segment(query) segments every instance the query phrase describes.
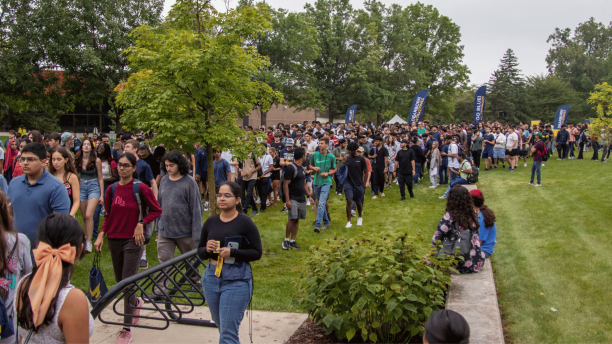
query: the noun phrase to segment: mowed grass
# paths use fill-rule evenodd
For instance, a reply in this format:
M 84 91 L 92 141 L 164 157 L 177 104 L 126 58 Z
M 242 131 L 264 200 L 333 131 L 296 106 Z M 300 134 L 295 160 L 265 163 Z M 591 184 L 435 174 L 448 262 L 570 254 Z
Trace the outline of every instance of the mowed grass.
M 506 336 L 511 342 L 530 343 L 554 342 L 573 343 L 601 343 L 612 342 L 612 263 L 610 225 L 612 214 L 612 185 L 610 181 L 612 167 L 608 164 L 591 161 L 592 152 L 586 152 L 584 160 L 557 161 L 555 155 L 542 169 L 542 188 L 528 185 L 530 168 L 519 167 L 514 173 L 496 170 L 484 173 L 481 184 L 487 203 L 496 212 L 498 228 L 498 242 L 493 259 L 493 265 Z
M 510 342 L 532 343 L 553 342 L 573 343 L 598 342 L 612 342 L 612 316 L 610 312 L 612 303 L 612 256 L 608 249 L 612 243 L 608 230 L 612 212 L 611 165 L 590 161 L 591 153 L 587 152 L 584 160 L 557 161 L 555 156 L 542 169 L 542 187 L 529 186 L 531 159 L 527 168 L 522 165 L 513 173 L 499 168 L 489 172 L 482 171 L 479 186 L 486 198 L 486 203 L 497 213 L 498 241 L 493 259 L 493 264 L 506 338 Z M 346 220 L 344 198 L 333 193 L 330 197 L 332 228 L 319 234 L 313 232 L 314 213 L 309 207 L 307 220 L 301 222 L 297 241 L 302 250 L 283 251 L 280 246 L 284 238 L 287 214 L 280 212 L 281 204 L 254 218 L 262 238 L 264 254 L 261 260 L 252 264 L 255 278 L 253 308 L 261 310 L 299 312 L 291 303 L 295 295 L 296 285 L 311 254 L 309 248 L 323 245 L 334 236 L 348 238 L 354 235 L 370 232 L 391 231 L 421 234 L 424 242 L 428 242 L 444 212 L 445 202 L 437 198 L 445 191 L 441 188 L 430 189 L 427 175 L 415 189 L 415 198 L 399 203 L 399 190 L 396 185 L 385 192 L 388 197 L 372 201 L 368 188 L 364 211 L 364 227 L 357 227 L 355 218 L 351 229 L 345 229 Z M 88 286 L 87 276 L 94 255 L 88 255 L 76 268 L 72 282 L 85 291 Z M 105 245 L 102 270 L 109 287 L 115 284 L 109 253 Z M 157 264 L 155 241 L 146 247 L 149 266 Z

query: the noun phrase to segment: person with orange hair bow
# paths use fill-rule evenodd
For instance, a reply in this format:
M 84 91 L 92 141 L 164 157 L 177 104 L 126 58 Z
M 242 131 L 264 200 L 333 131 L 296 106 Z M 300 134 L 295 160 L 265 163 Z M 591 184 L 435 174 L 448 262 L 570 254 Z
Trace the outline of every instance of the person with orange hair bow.
M 51 214 L 44 219 L 39 226 L 37 235 L 39 242 L 38 247 L 33 250 L 36 265 L 31 274 L 24 277 L 17 286 L 16 306 L 17 312 L 17 322 L 21 339 L 33 343 L 88 343 L 94 328 L 94 321 L 89 312 L 88 301 L 84 293 L 70 284 L 70 279 L 74 270 L 74 262 L 84 254 L 84 233 L 78 221 L 66 214 Z

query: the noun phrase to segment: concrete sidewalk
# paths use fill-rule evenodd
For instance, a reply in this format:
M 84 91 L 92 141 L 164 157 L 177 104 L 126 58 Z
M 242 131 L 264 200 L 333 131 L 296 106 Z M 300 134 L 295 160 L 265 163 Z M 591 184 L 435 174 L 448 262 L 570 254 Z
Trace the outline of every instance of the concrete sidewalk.
M 288 340 L 307 318 L 307 314 L 293 313 L 284 313 L 257 311 L 253 311 L 253 343 L 283 343 Z M 199 343 L 219 343 L 219 333 L 217 328 L 178 324 L 171 322 L 169 327 L 165 330 L 154 330 L 138 328 L 132 328 L 133 338 L 132 343 Z M 111 344 L 116 342 L 116 335 L 121 330 L 120 326 L 103 324 L 96 318 L 94 334 L 90 339 L 90 343 L 106 343 Z M 250 343 L 249 332 L 249 324 L 251 313 L 244 317 L 241 324 L 239 334 L 241 343 Z M 208 307 L 198 307 L 191 313 L 184 317 L 198 319 L 211 319 Z M 122 319 L 113 313 L 111 305 L 101 314 L 104 320 L 118 322 Z M 164 326 L 163 322 L 141 318 L 140 323 L 152 326 Z M 141 315 L 159 316 L 159 314 L 152 311 L 142 311 Z M 122 311 L 124 307 L 120 304 L 117 308 Z

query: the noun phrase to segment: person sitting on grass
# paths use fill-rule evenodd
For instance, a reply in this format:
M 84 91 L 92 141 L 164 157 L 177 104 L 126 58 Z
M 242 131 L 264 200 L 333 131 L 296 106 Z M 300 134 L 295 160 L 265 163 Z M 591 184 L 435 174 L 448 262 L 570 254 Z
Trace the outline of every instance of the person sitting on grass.
M 468 184 L 467 176 L 472 173 L 472 167 L 471 163 L 467 160 L 466 153 L 460 152 L 457 156 L 459 163 L 459 170 L 451 169 L 450 170 L 451 173 L 456 175 L 455 179 L 450 183 L 444 195 L 439 198 L 444 199 L 448 197 L 450 190 L 456 185 Z
M 470 191 L 473 204 L 474 210 L 478 215 L 478 220 L 480 225 L 479 236 L 480 244 L 481 248 L 484 253 L 486 258 L 490 257 L 493 253 L 496 242 L 496 220 L 494 212 L 484 204 L 484 196 L 480 190 L 476 189 Z

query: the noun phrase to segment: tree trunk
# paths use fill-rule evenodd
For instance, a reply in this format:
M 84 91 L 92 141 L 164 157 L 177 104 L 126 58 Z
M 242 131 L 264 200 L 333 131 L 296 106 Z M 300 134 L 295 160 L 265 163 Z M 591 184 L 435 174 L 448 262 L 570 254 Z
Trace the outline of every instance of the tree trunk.
M 209 216 L 216 215 L 217 208 L 216 201 L 216 193 L 214 175 L 214 168 L 213 161 L 214 163 L 213 149 L 211 143 L 206 146 L 207 159 L 208 181 L 208 186 L 209 208 Z
M 115 132 L 118 133 L 122 132 L 121 117 L 122 110 L 118 109 L 117 109 L 115 113 L 115 121 L 116 123 L 115 128 Z M 100 130 L 102 129 L 101 127 Z
M 380 126 L 382 122 L 382 115 L 379 113 L 378 112 L 376 120 L 377 126 Z
M 260 110 L 260 118 L 261 118 L 260 122 L 260 126 L 265 126 L 263 127 L 267 128 L 267 111 L 261 111 L 261 107 Z

